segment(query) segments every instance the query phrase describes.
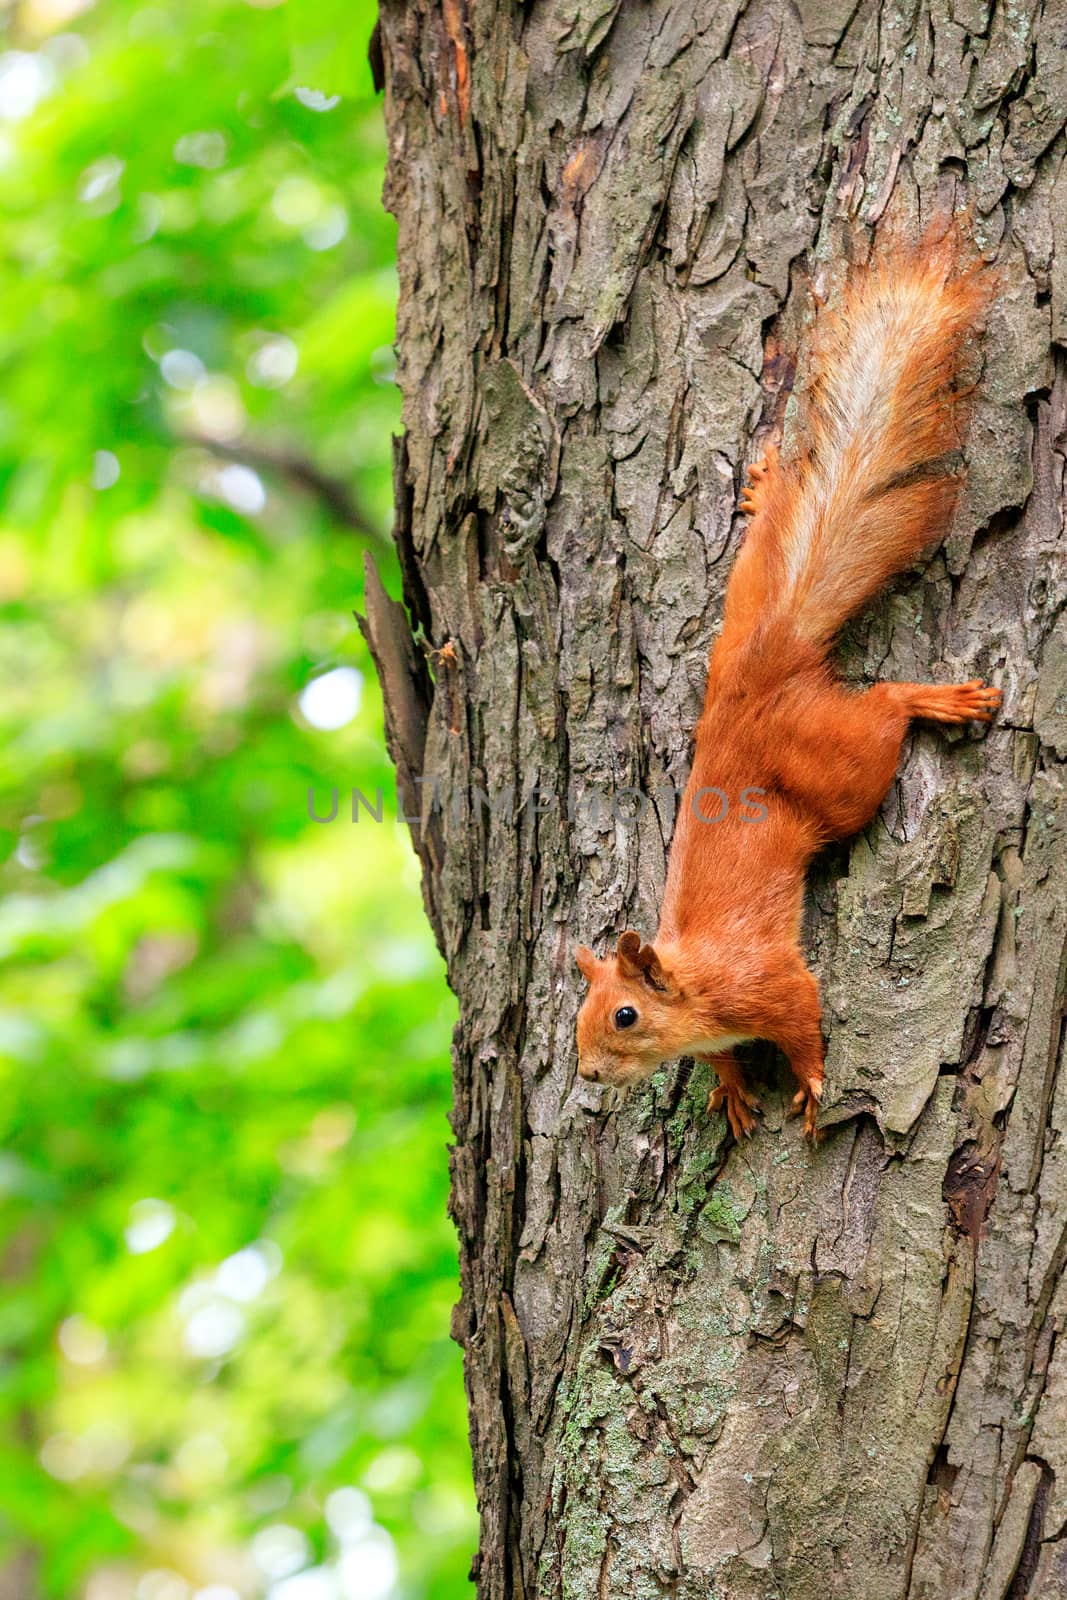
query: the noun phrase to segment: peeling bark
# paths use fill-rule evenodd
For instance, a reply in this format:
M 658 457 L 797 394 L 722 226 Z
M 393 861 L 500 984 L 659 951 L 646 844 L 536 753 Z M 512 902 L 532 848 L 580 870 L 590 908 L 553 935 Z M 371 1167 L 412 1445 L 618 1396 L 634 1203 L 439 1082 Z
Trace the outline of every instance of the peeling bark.
M 400 227 L 399 353 L 407 435 L 398 473 L 398 527 L 409 611 L 429 641 L 429 677 L 380 597 L 369 635 L 385 673 L 391 748 L 438 779 L 441 808 L 416 829 L 431 909 L 462 1011 L 455 1042 L 453 1193 L 464 1287 L 454 1330 L 463 1343 L 483 1541 L 476 1572 L 484 1600 L 648 1600 L 1067 1599 L 1067 1077 L 1063 1023 L 1067 972 L 1067 651 L 1063 471 L 1067 416 L 1067 3 L 1063 0 L 534 0 L 522 8 L 483 0 L 384 0 L 380 32 L 390 150 L 387 201 Z M 829 1038 L 825 1141 L 813 1154 L 783 1115 L 789 1084 L 765 1052 L 751 1061 L 768 1114 L 744 1148 L 705 1110 L 707 1067 L 672 1066 L 624 1103 L 574 1079 L 575 943 L 654 926 L 675 809 L 740 523 L 735 507 L 744 465 L 791 410 L 812 286 L 830 295 L 881 224 L 915 234 L 930 216 L 960 203 L 1001 284 L 981 354 L 964 493 L 943 546 L 849 629 L 838 656 L 849 679 L 995 680 L 1006 704 L 989 732 L 915 733 L 891 797 L 862 837 L 818 863 L 807 934 Z M 640 807 L 606 804 L 624 788 L 652 797 Z

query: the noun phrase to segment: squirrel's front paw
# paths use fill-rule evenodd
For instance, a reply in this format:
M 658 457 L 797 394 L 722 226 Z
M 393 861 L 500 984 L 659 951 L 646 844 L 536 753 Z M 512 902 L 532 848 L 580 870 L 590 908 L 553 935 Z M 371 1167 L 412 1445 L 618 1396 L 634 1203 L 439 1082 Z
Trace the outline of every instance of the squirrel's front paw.
M 823 1091 L 823 1080 L 819 1079 L 812 1081 L 797 1091 L 792 1100 L 790 1114 L 794 1116 L 804 1113 L 804 1134 L 814 1143 L 818 1143 L 822 1136 L 821 1131 L 816 1128 L 816 1120 Z
M 747 469 L 752 482 L 742 490 L 739 500 L 739 508 L 746 515 L 754 518 L 763 508 L 769 495 L 770 483 L 776 471 L 779 457 L 777 447 L 769 443 L 762 457 Z
M 755 1127 L 761 1109 L 759 1100 L 741 1087 L 730 1087 L 719 1084 L 710 1093 L 707 1106 L 708 1111 L 725 1110 L 727 1120 L 735 1138 L 750 1137 Z

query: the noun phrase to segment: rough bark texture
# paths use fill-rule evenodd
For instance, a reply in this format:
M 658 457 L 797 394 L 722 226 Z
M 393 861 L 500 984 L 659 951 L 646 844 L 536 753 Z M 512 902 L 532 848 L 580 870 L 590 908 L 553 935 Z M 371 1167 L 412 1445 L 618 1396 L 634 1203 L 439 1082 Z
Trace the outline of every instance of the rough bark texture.
M 1067 659 L 1063 472 L 1067 400 L 1067 3 L 1063 0 L 546 0 L 385 0 L 380 29 L 391 156 L 387 200 L 400 222 L 400 370 L 407 436 L 397 464 L 398 530 L 410 614 L 433 648 L 414 652 L 403 611 L 378 593 L 369 628 L 390 689 L 390 738 L 406 777 L 434 773 L 443 805 L 417 834 L 430 909 L 462 1008 L 455 1049 L 453 1204 L 462 1246 L 462 1338 L 483 1535 L 477 1575 L 485 1599 L 984 1600 L 1067 1597 L 1067 1077 L 1065 1046 Z M 961 203 L 1001 285 L 981 354 L 965 488 L 949 538 L 849 631 L 839 654 L 846 677 L 998 681 L 1006 705 L 989 733 L 917 732 L 880 818 L 814 873 L 809 935 L 829 1039 L 825 1142 L 813 1153 L 782 1114 L 788 1087 L 779 1063 L 754 1057 L 767 1119 L 742 1148 L 705 1109 L 707 1068 L 672 1067 L 624 1103 L 575 1081 L 573 944 L 654 927 L 676 803 L 740 522 L 735 509 L 744 464 L 789 411 L 814 287 L 829 295 L 881 225 L 915 235 L 929 217 Z M 651 794 L 633 821 L 581 803 L 567 820 L 567 794 Z

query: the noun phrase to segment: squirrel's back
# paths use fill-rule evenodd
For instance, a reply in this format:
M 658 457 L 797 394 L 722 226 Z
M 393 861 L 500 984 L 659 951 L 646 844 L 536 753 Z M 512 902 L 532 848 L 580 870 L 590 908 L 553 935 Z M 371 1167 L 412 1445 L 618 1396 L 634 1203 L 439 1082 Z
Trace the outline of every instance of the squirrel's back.
M 849 277 L 839 308 L 818 317 L 812 353 L 813 369 L 797 433 L 805 442 L 795 461 L 780 465 L 773 452 L 749 499 L 754 515 L 727 589 L 723 643 L 736 645 L 772 618 L 786 617 L 799 638 L 824 650 L 845 620 L 944 530 L 958 488 L 961 405 L 959 370 L 963 347 L 989 297 L 989 275 L 973 266 L 962 267 L 959 235 L 952 229 L 943 239 L 910 252 L 890 248 Z

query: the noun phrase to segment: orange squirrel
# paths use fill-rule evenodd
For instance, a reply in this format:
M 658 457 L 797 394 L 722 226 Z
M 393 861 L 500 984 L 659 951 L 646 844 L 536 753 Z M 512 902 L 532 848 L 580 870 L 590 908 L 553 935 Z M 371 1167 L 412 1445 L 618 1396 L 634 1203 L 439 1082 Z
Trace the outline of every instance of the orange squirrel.
M 962 397 L 956 381 L 964 342 L 990 295 L 988 274 L 960 266 L 956 235 L 913 252 L 893 250 L 849 278 L 840 310 L 819 316 L 800 452 L 788 465 L 769 446 L 740 502 L 751 523 L 727 585 L 722 632 L 712 651 L 693 764 L 677 818 L 658 933 L 650 945 L 628 930 L 605 960 L 580 946 L 576 963 L 591 985 L 576 1022 L 580 1075 L 622 1087 L 641 1081 L 666 1059 L 686 1054 L 709 1060 L 718 1078 L 708 1110 L 724 1108 L 735 1137 L 752 1133 L 757 1106 L 731 1048 L 746 1039 L 769 1039 L 785 1053 L 800 1087 L 792 1103 L 814 1139 L 825 1060 L 817 985 L 802 956 L 799 938 L 806 865 L 823 845 L 853 835 L 874 816 L 894 778 L 904 737 L 913 718 L 952 723 L 989 721 L 1002 696 L 977 680 L 955 687 L 886 682 L 856 693 L 836 679 L 826 659 L 839 627 L 943 530 L 958 488 L 948 457 L 957 446 Z M 744 789 L 762 790 L 763 821 L 731 809 L 717 822 L 720 805 L 709 790 L 736 796 Z

